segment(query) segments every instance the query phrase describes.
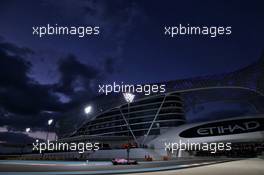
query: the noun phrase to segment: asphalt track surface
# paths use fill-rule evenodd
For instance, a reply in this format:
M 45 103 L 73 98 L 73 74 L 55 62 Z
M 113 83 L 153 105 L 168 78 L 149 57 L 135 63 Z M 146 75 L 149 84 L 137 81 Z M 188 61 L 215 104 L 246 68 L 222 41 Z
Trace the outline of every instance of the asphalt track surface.
M 10 160 L 0 160 L 0 174 L 11 175 L 23 175 L 40 174 L 44 175 L 49 174 L 117 174 L 136 173 L 145 172 L 162 171 L 179 169 L 209 165 L 230 161 L 232 159 L 219 159 L 221 158 L 213 159 L 211 158 L 207 159 L 187 159 L 183 160 L 163 161 L 141 162 L 137 165 L 120 165 L 114 166 L 109 162 L 89 162 L 87 163 L 83 161 L 32 161 Z
M 187 168 L 174 170 L 166 171 L 161 171 L 145 173 L 138 173 L 126 174 L 129 175 L 264 175 L 264 159 L 260 158 L 252 158 L 248 159 L 243 159 L 243 160 L 227 162 L 223 163 L 213 164 L 205 166 L 201 166 L 192 168 Z

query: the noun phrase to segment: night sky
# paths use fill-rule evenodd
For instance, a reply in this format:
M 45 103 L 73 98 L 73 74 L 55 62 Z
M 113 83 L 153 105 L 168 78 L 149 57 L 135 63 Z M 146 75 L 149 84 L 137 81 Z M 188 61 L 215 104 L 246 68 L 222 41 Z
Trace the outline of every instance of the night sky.
M 164 0 L 155 1 L 140 0 L 136 1 L 122 0 L 74 0 L 55 1 L 51 0 L 31 0 L 26 1 L 16 0 L 2 0 L 0 4 L 0 142 L 29 141 L 33 138 L 44 138 L 47 128 L 46 123 L 49 118 L 59 119 L 65 117 L 68 112 L 78 108 L 97 95 L 97 84 L 117 82 L 134 83 L 152 83 L 234 71 L 250 64 L 258 59 L 263 49 L 264 35 L 264 1 L 234 1 L 230 0 L 214 1 L 187 1 Z M 232 34 L 228 36 L 221 36 L 214 39 L 207 36 L 182 36 L 175 38 L 164 37 L 164 26 L 183 24 L 215 26 L 232 26 Z M 76 26 L 99 25 L 101 30 L 100 36 L 79 38 L 75 36 L 47 36 L 40 38 L 32 35 L 32 26 L 44 25 L 55 24 L 67 26 Z M 25 127 L 30 127 L 32 131 L 29 136 L 24 133 Z

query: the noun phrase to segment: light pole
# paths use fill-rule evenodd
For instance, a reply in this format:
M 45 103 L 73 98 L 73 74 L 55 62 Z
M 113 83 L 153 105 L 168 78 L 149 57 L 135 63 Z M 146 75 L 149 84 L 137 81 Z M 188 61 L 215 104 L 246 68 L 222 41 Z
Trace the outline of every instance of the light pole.
M 93 109 L 91 105 L 87 105 L 84 109 L 84 113 L 87 115 L 89 115 L 92 111 Z M 85 142 L 86 142 L 84 134 L 83 135 L 83 139 L 82 137 L 84 143 Z M 84 155 L 85 154 L 81 154 L 81 157 L 80 158 L 82 159 Z M 84 121 L 88 120 L 87 119 L 87 117 L 86 117 Z M 85 130 L 84 132 L 86 132 Z M 82 122 L 82 121 L 81 120 L 81 122 Z M 79 123 L 79 122 L 78 121 L 78 123 Z
M 89 116 L 89 113 L 90 115 L 93 109 L 94 108 L 90 105 L 87 105 L 84 109 L 84 114 L 86 115 L 84 119 L 82 118 L 84 117 L 79 117 L 78 121 L 77 122 L 77 127 L 76 125 L 77 128 L 75 129 L 78 129 L 78 126 L 82 124 L 81 123 L 86 121 L 88 117 L 86 116 Z
M 46 137 L 46 141 L 48 142 L 48 138 L 50 129 L 50 125 L 53 123 L 53 119 L 49 119 L 48 122 L 48 129 Z M 42 154 L 42 160 L 44 156 L 44 151 Z
M 128 138 L 127 153 L 127 162 L 129 165 L 129 161 L 130 155 L 129 156 L 130 150 L 130 137 L 129 139 L 130 127 L 129 121 L 130 113 L 130 103 L 132 103 L 135 97 L 135 95 L 131 93 L 123 93 L 123 95 L 125 99 L 128 104 L 128 115 L 127 124 L 128 134 Z
M 23 155 L 25 147 L 26 149 L 27 144 L 26 142 L 25 145 L 22 145 L 21 150 L 21 158 Z M 25 131 L 27 134 L 31 131 L 31 128 L 26 128 Z
M 50 126 L 53 122 L 53 119 L 49 119 L 48 122 L 48 129 L 46 137 L 46 141 L 48 141 L 49 132 L 50 130 Z

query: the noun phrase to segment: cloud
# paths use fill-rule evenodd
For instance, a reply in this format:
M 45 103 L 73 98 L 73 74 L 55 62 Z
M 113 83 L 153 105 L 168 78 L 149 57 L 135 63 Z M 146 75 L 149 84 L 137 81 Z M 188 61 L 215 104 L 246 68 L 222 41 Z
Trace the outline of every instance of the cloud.
M 47 129 L 46 123 L 49 118 L 54 118 L 57 122 L 61 119 L 69 119 L 73 128 L 75 128 L 75 123 L 80 124 L 76 120 L 82 116 L 82 110 L 79 109 L 90 100 L 97 96 L 97 83 L 104 81 L 109 73 L 115 72 L 115 59 L 109 57 L 103 62 L 101 67 L 97 67 L 83 63 L 76 56 L 72 54 L 62 57 L 57 64 L 57 69 L 59 76 L 59 81 L 53 84 L 45 85 L 38 82 L 31 78 L 32 63 L 28 61 L 27 56 L 34 53 L 34 57 L 38 56 L 38 53 L 28 48 L 19 47 L 14 44 L 5 42 L 5 44 L 0 42 L 0 112 L 0 127 L 6 126 L 8 132 L 24 131 L 25 127 L 29 127 L 36 132 L 38 131 L 45 132 Z M 55 126 L 59 128 L 60 124 L 59 123 Z M 21 50 L 17 49 L 19 48 L 24 48 Z
M 139 7 L 135 1 L 131 0 L 129 1 L 118 0 L 114 1 L 83 1 L 85 2 L 81 8 L 83 9 L 84 13 L 82 15 L 85 23 L 89 24 L 100 25 L 105 39 L 113 43 L 113 49 L 115 50 L 115 54 L 122 54 L 124 45 L 126 41 L 127 37 L 134 28 L 140 21 L 144 20 L 144 14 L 143 10 Z
M 91 87 L 91 81 L 96 79 L 99 78 L 100 74 L 100 70 L 92 66 L 84 64 L 77 60 L 76 56 L 75 56 L 71 54 L 61 59 L 58 64 L 58 69 L 61 77 L 59 82 L 57 86 L 57 91 L 62 92 L 68 95 L 71 95 L 79 89 L 92 90 Z
M 59 56 L 52 53 L 44 54 L 40 57 L 38 51 L 31 48 L 18 46 L 17 44 L 7 42 L 0 35 L 0 115 L 0 126 L 7 126 L 8 131 L 24 131 L 25 127 L 30 127 L 36 131 L 47 131 L 46 122 L 48 118 L 55 118 L 56 120 L 65 119 L 75 126 L 75 122 L 81 115 L 83 105 L 97 96 L 97 84 L 103 82 L 111 74 L 118 72 L 117 65 L 122 59 L 123 49 L 126 37 L 135 25 L 135 21 L 139 19 L 141 11 L 133 1 L 126 2 L 119 0 L 112 2 L 104 1 L 82 0 L 75 2 L 68 0 L 62 3 L 57 1 L 46 1 L 39 6 L 33 7 L 40 11 L 44 9 L 50 9 L 50 14 L 55 14 L 61 18 L 57 23 L 73 25 L 75 24 L 84 25 L 100 25 L 104 34 L 100 39 L 100 42 L 95 42 L 96 49 L 103 43 L 110 43 L 111 47 L 98 54 L 98 50 L 95 49 L 96 54 L 90 52 L 90 55 L 97 55 L 91 60 L 98 60 L 99 65 L 95 66 L 83 61 L 77 54 L 73 54 L 65 55 L 64 51 Z M 40 75 L 43 76 L 50 67 L 55 69 L 52 75 L 56 80 L 51 82 L 47 81 L 50 76 L 43 80 L 50 83 L 40 84 Z M 55 61 L 37 62 L 36 60 L 44 60 L 43 55 L 49 59 L 54 59 Z M 46 19 L 41 18 L 40 21 L 46 21 Z M 51 111 L 51 113 L 45 113 L 45 111 Z M 57 63 L 55 62 L 60 57 L 61 57 Z
M 13 143 L 32 143 L 36 140 L 35 139 L 23 133 L 19 133 L 7 132 L 1 132 L 0 135 L 0 141 L 4 142 Z
M 1 35 L 0 38 L 0 42 L 4 41 L 4 39 Z
M 9 43 L 0 43 L 0 110 L 1 117 L 0 118 L 0 126 L 7 125 L 9 130 L 22 130 L 26 127 L 38 128 L 40 130 L 44 129 L 43 126 L 43 122 L 45 122 L 49 116 L 43 116 L 42 111 L 49 111 L 60 112 L 64 110 L 64 108 L 58 97 L 52 92 L 52 87 L 45 85 L 41 85 L 31 79 L 28 75 L 31 71 L 32 64 L 26 60 L 25 56 L 29 54 L 34 52 L 30 50 L 32 49 L 24 48 L 21 50 L 16 45 Z M 52 113 L 53 117 L 58 117 L 58 114 L 53 115 Z M 11 46 L 13 47 L 6 47 Z
M 52 9 L 56 9 L 57 14 L 61 17 L 62 21 L 67 19 L 67 24 L 71 23 L 75 24 L 100 26 L 100 30 L 102 34 L 100 37 L 100 43 L 105 43 L 110 45 L 111 47 L 105 48 L 103 52 L 106 58 L 111 57 L 115 59 L 115 62 L 122 61 L 122 56 L 124 51 L 124 47 L 126 42 L 134 28 L 138 26 L 141 22 L 145 20 L 145 14 L 144 10 L 140 7 L 136 1 L 132 0 L 125 1 L 121 0 L 109 1 L 79 0 L 75 1 L 65 0 L 64 3 L 57 1 L 47 1 L 48 7 Z M 96 41 L 94 44 L 97 45 Z M 98 45 L 101 46 L 101 44 Z
M 52 94 L 48 86 L 44 86 L 38 84 L 28 77 L 28 72 L 29 74 L 31 68 L 31 64 L 24 59 L 21 55 L 10 55 L 6 52 L 0 49 L 0 95 L 1 97 L 0 102 L 3 107 L 8 110 L 14 113 L 23 114 L 36 114 L 40 111 L 45 109 L 48 110 L 56 110 L 58 101 L 57 97 Z
M 31 49 L 24 47 L 19 47 L 11 43 L 3 42 L 1 44 L 0 42 L 0 47 L 1 49 L 6 51 L 7 53 L 17 55 L 26 56 L 31 54 L 35 54 L 34 53 Z M 1 42 L 1 37 L 0 40 Z
M 14 142 L 18 143 L 26 141 L 27 143 L 31 143 L 32 141 L 36 139 L 41 140 L 46 140 L 47 136 L 47 132 L 39 131 L 35 131 L 31 129 L 31 132 L 27 133 L 26 134 L 25 129 L 23 132 L 15 131 L 10 131 L 7 126 L 2 126 L 4 127 L 0 127 L 0 143 L 3 142 Z M 54 131 L 49 131 L 48 135 L 48 139 L 51 140 L 53 140 L 57 138 L 57 137 Z M 6 138 L 7 137 L 9 138 Z
M 116 72 L 116 64 L 115 66 L 116 63 L 114 58 L 112 57 L 107 57 L 105 60 L 104 65 L 104 69 L 107 73 L 112 74 Z
M 12 56 L 8 54 L 4 49 L 3 51 L 0 47 L 0 76 L 1 86 L 7 86 L 20 87 L 25 86 L 25 83 L 29 81 L 27 74 L 29 73 L 30 67 L 31 66 L 29 62 L 24 61 L 21 57 L 17 56 Z

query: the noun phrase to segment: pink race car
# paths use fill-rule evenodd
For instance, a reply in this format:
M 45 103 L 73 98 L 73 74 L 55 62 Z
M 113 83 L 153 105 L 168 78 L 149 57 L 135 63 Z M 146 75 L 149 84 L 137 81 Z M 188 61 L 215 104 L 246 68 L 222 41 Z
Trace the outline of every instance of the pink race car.
M 135 160 L 131 160 L 127 161 L 127 159 L 123 159 L 115 158 L 116 159 L 112 159 L 113 166 L 114 165 L 135 165 L 139 163 Z

